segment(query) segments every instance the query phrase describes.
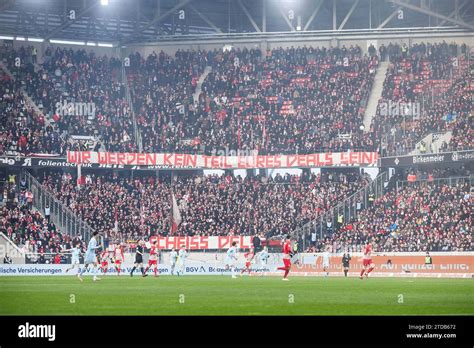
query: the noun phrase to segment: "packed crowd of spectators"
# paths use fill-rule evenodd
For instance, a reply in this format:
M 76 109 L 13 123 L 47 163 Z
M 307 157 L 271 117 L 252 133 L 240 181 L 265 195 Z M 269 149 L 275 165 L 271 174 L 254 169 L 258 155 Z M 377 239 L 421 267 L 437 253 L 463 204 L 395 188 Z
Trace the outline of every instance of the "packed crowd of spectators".
M 283 236 L 323 214 L 331 207 L 367 184 L 370 179 L 365 175 L 334 173 L 290 175 L 244 177 L 228 175 L 180 176 L 171 181 L 150 176 L 142 176 L 138 178 L 122 177 L 115 173 L 103 175 L 87 174 L 79 187 L 75 178 L 69 173 L 47 173 L 43 178 L 43 184 L 79 216 L 95 229 L 103 233 L 107 241 L 127 241 L 158 234 L 171 236 L 172 194 L 176 199 L 182 219 L 174 235 L 253 235 L 257 233 L 268 237 Z M 416 176 L 416 182 L 405 181 L 403 185 L 391 190 L 359 212 L 355 220 L 332 227 L 325 239 L 314 242 L 307 251 L 323 251 L 330 244 L 334 253 L 345 250 L 360 251 L 369 238 L 377 251 L 472 251 L 471 210 L 473 199 L 469 180 L 453 179 L 453 176 L 470 176 L 470 170 L 464 167 L 456 169 L 441 169 L 429 171 L 409 171 L 403 177 Z M 48 216 L 44 217 L 32 208 L 33 194 L 26 189 L 26 181 L 22 179 L 17 187 L 13 176 L 4 188 L 7 203 L 0 207 L 0 230 L 25 251 L 39 255 L 46 253 L 58 253 L 78 242 L 83 244 L 80 238 L 73 238 L 59 232 Z
M 44 216 L 38 211 L 33 208 L 33 193 L 27 189 L 26 183 L 25 179 L 21 179 L 18 185 L 13 174 L 12 179 L 1 183 L 2 190 L 1 194 L 2 198 L 0 208 L 0 231 L 4 234 L 24 252 L 28 254 L 30 261 L 42 263 L 45 263 L 49 257 L 45 258 L 45 254 L 57 254 L 69 249 L 74 245 L 81 244 L 81 248 L 83 244 L 81 237 L 71 237 L 63 233 L 57 229 L 54 223 L 50 220 L 50 216 Z
M 152 53 L 146 60 L 137 54 L 130 56 L 131 66 L 129 70 L 133 97 L 146 149 L 157 152 L 164 151 L 187 152 L 203 151 L 209 153 L 216 150 L 232 150 L 257 151 L 262 154 L 273 153 L 305 153 L 329 150 L 340 151 L 377 148 L 371 137 L 366 137 L 361 127 L 365 104 L 371 89 L 378 57 L 363 55 L 359 46 L 343 48 L 302 48 L 274 49 L 263 52 L 259 49 L 241 49 L 226 51 L 178 51 L 173 59 L 164 53 Z M 202 90 L 195 102 L 192 97 L 199 76 L 207 65 L 213 68 L 202 83 Z
M 33 50 L 29 47 L 22 47 L 17 50 L 11 49 L 4 55 L 3 59 L 10 71 L 22 84 L 26 91 L 43 113 L 42 122 L 37 122 L 38 127 L 49 125 L 48 129 L 44 130 L 46 141 L 50 145 L 41 149 L 43 153 L 64 154 L 68 148 L 78 149 L 80 142 L 73 142 L 71 136 L 95 136 L 109 151 L 132 151 L 136 150 L 130 106 L 126 102 L 124 84 L 120 82 L 121 66 L 120 59 L 106 56 L 100 57 L 90 51 L 48 47 L 45 51 L 42 64 L 34 66 L 32 55 Z M 19 67 L 15 65 L 16 58 L 20 58 L 21 63 Z M 32 140 L 27 138 L 28 147 Z
M 460 46 L 443 42 L 438 44 L 415 44 L 411 47 L 390 44 L 387 48 L 380 48 L 380 56 L 388 57 L 390 64 L 384 82 L 382 97 L 379 101 L 378 109 L 371 126 L 373 137 L 385 143 L 382 149 L 382 153 L 387 155 L 404 154 L 414 149 L 416 144 L 421 138 L 429 133 L 451 130 L 458 135 L 449 146 L 463 149 L 472 147 L 472 141 L 467 140 L 469 136 L 472 140 L 472 135 L 468 127 L 468 119 L 473 112 L 471 99 L 472 89 L 469 73 L 468 48 L 464 45 Z
M 259 150 L 260 153 L 303 153 L 323 151 L 343 151 L 348 149 L 371 148 L 373 143 L 367 143 L 361 130 L 363 111 L 372 85 L 378 58 L 364 56 L 358 46 L 347 48 L 301 48 L 275 49 L 262 53 L 249 50 L 227 52 L 214 62 L 212 71 L 203 85 L 203 94 L 201 100 L 212 99 L 211 107 L 222 114 L 220 122 L 213 122 L 204 134 L 206 139 L 214 141 L 211 147 L 223 147 L 230 143 L 233 149 Z
M 18 81 L 14 81 L 10 76 L 0 69 L 0 155 L 7 154 L 16 155 L 18 152 L 23 154 L 46 151 L 52 151 L 56 144 L 57 138 L 53 137 L 54 133 L 50 127 L 45 127 L 43 116 L 34 112 L 27 104 L 21 91 Z
M 172 152 L 176 151 L 189 152 L 199 144 L 194 144 L 194 138 L 191 142 L 184 140 L 189 140 L 195 127 L 193 94 L 199 77 L 203 72 L 212 56 L 212 52 L 198 51 L 182 51 L 178 50 L 173 57 L 161 51 L 158 55 L 154 52 L 145 58 L 138 53 L 129 55 L 130 65 L 127 69 L 127 75 L 134 107 L 143 142 L 144 152 Z
M 453 138 L 441 150 L 472 148 L 472 109 L 467 46 L 443 43 L 438 44 L 390 45 L 380 47 L 378 53 L 372 46 L 365 55 L 359 46 L 335 48 L 302 47 L 270 50 L 250 49 L 178 51 L 173 55 L 153 52 L 145 57 L 137 53 L 129 55 L 130 65 L 126 67 L 126 81 L 121 81 L 121 61 L 117 58 L 98 55 L 83 49 L 76 50 L 49 46 L 39 60 L 36 50 L 29 47 L 9 48 L 1 57 L 17 81 L 12 83 L 2 72 L 2 99 L 1 104 L 3 121 L 0 136 L 2 151 L 30 153 L 38 152 L 64 154 L 67 149 L 85 149 L 85 140 L 72 140 L 74 136 L 91 136 L 98 140 L 95 149 L 128 152 L 137 151 L 131 107 L 126 100 L 124 83 L 128 83 L 144 152 L 196 152 L 215 153 L 219 150 L 241 150 L 263 154 L 276 153 L 300 153 L 355 150 L 380 151 L 386 154 L 405 153 L 413 149 L 416 143 L 429 132 L 452 130 Z M 369 131 L 362 128 L 363 116 L 379 59 L 391 61 L 377 113 Z M 41 109 L 42 114 L 30 109 L 22 99 L 20 88 L 24 89 Z M 405 117 L 402 112 L 403 103 L 419 103 L 418 115 Z M 195 89 L 207 66 L 211 67 L 210 73 L 206 75 L 200 91 Z M 402 106 L 397 113 L 382 107 L 390 103 Z M 88 105 L 81 113 L 70 109 L 78 105 Z M 20 66 L 15 66 L 16 58 L 20 58 Z M 11 103 L 19 106 L 12 109 Z
M 43 182 L 55 195 L 93 228 L 106 234 L 106 238 L 121 240 L 157 234 L 169 235 L 171 230 L 171 213 L 172 191 L 175 195 L 182 219 L 175 234 L 180 235 L 252 235 L 256 233 L 262 233 L 268 236 L 281 235 L 292 231 L 297 227 L 313 219 L 335 203 L 367 184 L 367 177 L 358 175 L 319 175 L 283 176 L 267 177 L 261 176 L 240 178 L 240 176 L 220 175 L 178 177 L 174 182 L 159 180 L 152 176 L 132 179 L 114 175 L 88 175 L 79 189 L 70 175 L 49 175 L 44 178 Z
M 348 223 L 333 234 L 313 245 L 310 250 L 323 251 L 327 245 L 331 245 L 335 252 L 340 252 L 345 250 L 356 251 L 361 251 L 367 241 L 371 240 L 375 251 L 468 251 L 473 250 L 472 239 L 472 210 L 473 198 L 469 182 L 462 182 L 452 185 L 437 182 L 425 183 L 414 182 L 407 185 L 398 191 L 392 190 L 375 201 L 371 207 L 362 211 L 355 220 Z
M 72 246 L 83 241 L 79 238 L 73 238 L 58 231 L 53 223 L 48 223 L 47 219 L 42 216 L 38 211 L 29 209 L 27 205 L 10 208 L 6 207 L 0 208 L 2 218 L 0 221 L 0 232 L 3 232 L 14 243 L 19 246 L 21 250 L 27 253 L 32 253 L 40 255 L 46 253 L 61 253 L 63 250 L 72 248 Z
M 468 112 L 458 114 L 456 119 L 455 119 L 452 128 L 452 136 L 448 144 L 442 144 L 440 151 L 454 151 L 469 150 L 474 147 L 474 112 L 471 110 Z M 470 98 L 472 99 L 472 91 L 473 87 L 471 86 Z M 472 100 L 469 102 L 472 106 Z

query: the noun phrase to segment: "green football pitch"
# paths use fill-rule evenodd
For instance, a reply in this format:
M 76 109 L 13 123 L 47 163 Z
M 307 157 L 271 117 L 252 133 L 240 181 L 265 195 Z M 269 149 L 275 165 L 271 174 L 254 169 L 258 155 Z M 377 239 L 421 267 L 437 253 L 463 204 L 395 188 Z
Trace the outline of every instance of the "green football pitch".
M 0 277 L 0 315 L 447 315 L 451 314 L 474 315 L 474 279 L 380 278 L 367 279 L 332 277 L 294 277 L 285 283 L 278 277 L 246 277 L 234 279 L 228 276 L 186 276 L 180 277 L 164 276 L 157 278 L 151 277 L 107 276 L 94 283 L 89 275 L 82 284 L 76 277 Z

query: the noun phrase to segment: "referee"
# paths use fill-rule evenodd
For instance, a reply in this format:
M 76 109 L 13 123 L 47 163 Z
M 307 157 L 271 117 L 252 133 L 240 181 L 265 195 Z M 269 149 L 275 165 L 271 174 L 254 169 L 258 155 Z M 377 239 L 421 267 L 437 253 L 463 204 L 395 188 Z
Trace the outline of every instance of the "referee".
M 348 251 L 345 251 L 342 258 L 342 263 L 344 271 L 345 276 L 346 278 L 350 267 L 350 263 L 351 257 Z
M 256 254 L 262 251 L 261 240 L 257 233 L 253 238 L 252 241 L 253 246 L 254 250 L 255 255 Z
M 135 270 L 139 265 L 143 277 L 144 273 L 145 275 L 143 264 L 144 243 L 144 241 L 142 240 L 140 240 L 136 248 L 135 261 L 134 266 L 131 271 L 130 276 L 134 277 L 133 276 L 133 274 Z

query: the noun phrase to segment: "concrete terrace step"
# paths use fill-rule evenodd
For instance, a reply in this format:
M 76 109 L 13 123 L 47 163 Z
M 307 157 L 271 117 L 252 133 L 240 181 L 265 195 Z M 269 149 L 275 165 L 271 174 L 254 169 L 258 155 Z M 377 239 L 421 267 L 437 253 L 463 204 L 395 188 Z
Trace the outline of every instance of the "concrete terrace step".
M 379 101 L 382 96 L 384 80 L 385 80 L 386 73 L 390 63 L 387 61 L 383 61 L 385 62 L 380 62 L 377 68 L 373 86 L 370 94 L 368 103 L 365 112 L 363 122 L 366 132 L 370 131 L 370 127 L 373 117 L 375 117 Z
M 209 73 L 212 71 L 212 67 L 207 65 L 204 71 L 199 78 L 196 88 L 195 92 L 193 95 L 193 100 L 195 104 L 198 102 L 199 96 L 202 91 L 202 85 Z

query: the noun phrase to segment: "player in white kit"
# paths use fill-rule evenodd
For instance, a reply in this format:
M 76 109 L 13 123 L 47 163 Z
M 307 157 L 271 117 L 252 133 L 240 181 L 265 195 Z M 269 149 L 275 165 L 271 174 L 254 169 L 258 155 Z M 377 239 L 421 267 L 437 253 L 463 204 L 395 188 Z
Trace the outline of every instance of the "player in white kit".
M 230 268 L 232 274 L 232 278 L 238 278 L 235 274 L 235 263 L 237 260 L 237 246 L 236 248 L 237 243 L 235 241 L 231 244 L 233 245 L 228 249 L 225 261 L 225 268 L 226 270 Z
M 176 265 L 178 257 L 178 254 L 174 248 L 171 251 L 169 256 L 170 258 L 171 270 L 170 268 L 171 275 L 174 275 L 174 272 Z
M 71 254 L 71 267 L 67 268 L 65 272 L 67 273 L 75 268 L 77 268 L 77 277 L 79 277 L 80 269 L 80 253 L 81 255 L 80 243 L 78 243 L 72 248 L 67 250 L 63 250 L 66 252 L 70 252 Z
M 80 274 L 79 279 L 79 280 L 83 282 L 82 275 L 87 269 L 90 264 L 94 265 L 93 266 L 92 272 L 93 276 L 93 281 L 96 281 L 101 279 L 97 277 L 97 267 L 98 263 L 96 253 L 100 246 L 98 241 L 100 237 L 99 236 L 98 232 L 96 231 L 97 232 L 93 232 L 93 236 L 89 242 L 85 256 L 84 262 L 84 266 Z
M 329 276 L 329 267 L 330 257 L 329 248 L 326 248 L 325 252 L 323 254 L 323 260 L 322 262 L 323 270 L 325 273 L 325 277 Z
M 262 266 L 262 271 L 261 276 L 267 275 L 266 274 L 265 268 L 266 269 L 268 264 L 268 260 L 270 256 L 268 252 L 268 248 L 265 246 L 261 252 L 259 253 L 259 257 L 261 268 Z
M 185 270 L 185 262 L 188 255 L 186 250 L 183 245 L 183 247 L 179 250 L 178 257 L 179 265 L 177 273 L 178 277 L 180 275 L 183 275 Z

